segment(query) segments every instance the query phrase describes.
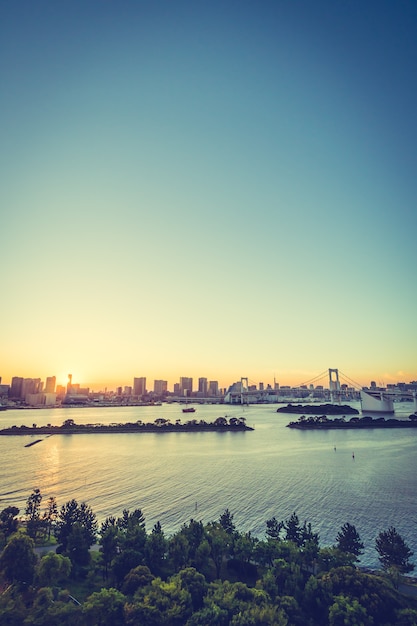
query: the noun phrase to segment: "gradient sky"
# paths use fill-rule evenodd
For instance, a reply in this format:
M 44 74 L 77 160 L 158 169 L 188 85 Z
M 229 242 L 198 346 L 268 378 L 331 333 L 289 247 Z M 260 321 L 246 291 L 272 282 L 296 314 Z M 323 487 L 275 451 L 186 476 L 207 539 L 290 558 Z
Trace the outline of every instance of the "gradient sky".
M 134 376 L 168 379 L 170 389 L 180 376 L 205 376 L 225 386 L 243 376 L 254 382 L 303 383 L 331 366 L 363 384 L 417 380 L 417 209 L 417 5 L 415 0 L 390 2 L 283 0 L 138 1 L 3 1 L 0 5 L 0 137 L 1 279 L 0 376 L 9 383 L 12 376 L 39 377 L 54 375 L 63 383 L 70 371 L 75 382 L 96 385 L 131 385 Z

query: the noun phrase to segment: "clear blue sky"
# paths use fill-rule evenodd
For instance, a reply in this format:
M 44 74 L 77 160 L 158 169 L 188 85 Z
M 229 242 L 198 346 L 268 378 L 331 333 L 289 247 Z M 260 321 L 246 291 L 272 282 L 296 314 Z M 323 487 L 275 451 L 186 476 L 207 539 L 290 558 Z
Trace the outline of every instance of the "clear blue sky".
M 417 186 L 417 2 L 267 1 L 28 1 L 0 4 L 1 113 L 0 120 L 1 293 L 0 374 L 6 383 L 14 376 L 57 376 L 62 383 L 70 371 L 75 382 L 95 384 L 131 384 L 133 376 L 168 379 L 170 386 L 181 376 L 207 376 L 225 386 L 244 375 L 257 382 L 301 383 L 332 366 L 362 383 L 417 379 L 416 210 Z

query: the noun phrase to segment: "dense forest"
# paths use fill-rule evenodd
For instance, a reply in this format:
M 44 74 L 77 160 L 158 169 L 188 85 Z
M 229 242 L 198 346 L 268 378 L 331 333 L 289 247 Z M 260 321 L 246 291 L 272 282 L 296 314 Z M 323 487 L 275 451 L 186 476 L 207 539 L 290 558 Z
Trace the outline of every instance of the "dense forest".
M 218 520 L 207 523 L 192 519 L 182 525 L 179 531 L 167 537 L 158 521 L 148 532 L 142 510 L 123 510 L 119 517 L 108 517 L 100 526 L 89 504 L 72 499 L 59 508 L 53 496 L 44 502 L 40 490 L 36 489 L 28 496 L 24 513 L 12 505 L 0 512 L 0 623 L 4 626 L 38 625 L 51 626 L 120 626 L 125 624 L 151 626 L 262 626 L 417 625 L 417 588 L 403 577 L 415 568 L 410 561 L 412 552 L 394 526 L 378 534 L 375 546 L 381 566 L 381 572 L 371 573 L 358 567 L 364 546 L 354 525 L 348 522 L 335 531 L 335 545 L 322 547 L 318 535 L 307 521 L 301 522 L 296 513 L 281 521 L 275 517 L 265 521 L 265 537 L 261 539 L 236 529 L 233 513 L 226 509 Z

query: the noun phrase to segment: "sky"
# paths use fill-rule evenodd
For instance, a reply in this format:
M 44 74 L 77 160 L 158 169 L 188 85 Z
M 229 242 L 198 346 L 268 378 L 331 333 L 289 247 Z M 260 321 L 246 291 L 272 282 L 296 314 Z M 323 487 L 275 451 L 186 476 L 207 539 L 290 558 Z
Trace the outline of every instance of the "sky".
M 2 1 L 0 5 L 0 227 L 0 376 L 5 384 L 14 376 L 68 379 L 97 388 L 132 384 L 133 377 L 168 380 L 170 389 L 180 376 L 205 377 L 226 386 L 244 376 L 257 383 L 301 384 L 334 367 L 359 384 L 417 381 L 416 199 L 417 195 L 417 3 L 410 1 L 211 0 L 207 2 L 160 0 Z

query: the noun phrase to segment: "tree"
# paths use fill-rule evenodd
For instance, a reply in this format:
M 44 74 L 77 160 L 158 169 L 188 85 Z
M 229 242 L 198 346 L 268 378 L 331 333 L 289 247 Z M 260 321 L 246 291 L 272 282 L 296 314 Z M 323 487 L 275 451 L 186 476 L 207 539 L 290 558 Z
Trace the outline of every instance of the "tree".
M 197 571 L 195 568 L 190 567 L 182 570 L 177 574 L 173 576 L 171 580 L 177 581 L 180 587 L 187 590 L 190 594 L 194 611 L 199 610 L 203 605 L 204 597 L 207 591 L 208 586 L 204 575 Z
M 5 544 L 9 536 L 16 532 L 18 528 L 18 521 L 17 516 L 19 513 L 19 509 L 14 506 L 10 506 L 3 509 L 0 513 L 0 534 L 2 535 L 2 539 L 0 547 L 4 547 Z
M 210 555 L 214 563 L 216 570 L 216 577 L 220 578 L 221 567 L 225 558 L 230 553 L 231 537 L 218 522 L 212 522 L 207 525 L 206 530 L 207 534 L 207 538 L 210 548 Z
M 71 560 L 67 557 L 53 552 L 49 552 L 42 557 L 38 566 L 36 576 L 36 582 L 41 586 L 52 586 L 65 580 L 68 578 L 71 571 Z
M 126 599 L 124 595 L 119 591 L 113 588 L 106 589 L 104 587 L 100 592 L 95 592 L 87 598 L 83 605 L 82 612 L 86 616 L 88 624 L 93 624 L 99 626 L 121 626 L 125 623 L 123 614 L 123 610 Z
M 67 546 L 66 551 L 74 567 L 80 567 L 88 565 L 90 558 L 89 549 L 90 545 L 88 535 L 88 530 L 78 522 L 75 522 L 72 527 L 67 539 Z M 79 569 L 77 573 L 81 573 Z
M 169 556 L 172 561 L 175 572 L 187 566 L 189 557 L 189 543 L 185 535 L 180 532 L 175 534 L 170 538 L 168 546 L 168 550 Z
M 329 609 L 329 626 L 363 626 L 367 625 L 371 626 L 374 622 L 372 618 L 368 616 L 366 610 L 356 599 L 348 597 L 344 595 L 339 595 L 334 597 L 334 602 Z
M 150 584 L 155 577 L 147 566 L 143 565 L 139 565 L 131 570 L 125 577 L 124 582 L 122 588 L 123 593 L 132 597 L 138 589 L 146 586 Z
M 83 501 L 80 505 L 74 498 L 62 506 L 57 519 L 54 531 L 56 538 L 61 545 L 64 552 L 67 550 L 68 539 L 72 531 L 74 524 L 78 524 L 84 531 L 85 540 L 89 547 L 95 542 L 97 530 L 97 522 L 96 517 L 91 508 Z
M 108 577 L 108 569 L 112 562 L 116 557 L 118 553 L 119 543 L 119 532 L 117 526 L 107 525 L 101 525 L 105 528 L 104 533 L 102 529 L 99 544 L 100 542 L 100 551 L 104 568 L 104 576 L 106 580 Z
M 394 527 L 390 527 L 387 531 L 380 532 L 376 539 L 375 547 L 379 555 L 379 560 L 384 570 L 397 572 L 400 574 L 410 572 L 414 569 L 414 565 L 409 561 L 413 553 L 407 545 L 404 540 Z
M 282 521 L 278 522 L 276 518 L 274 517 L 266 521 L 266 527 L 267 525 L 266 533 L 267 537 L 272 539 L 279 540 L 280 540 L 280 536 L 281 530 L 282 530 L 284 525 Z
M 355 560 L 359 560 L 358 557 L 363 553 L 364 545 L 361 541 L 358 533 L 354 525 L 348 524 L 350 523 L 345 523 L 341 528 L 337 535 L 336 540 L 336 546 L 340 551 L 354 555 L 356 557 Z
M 147 538 L 145 549 L 145 559 L 147 563 L 158 576 L 160 573 L 160 569 L 165 559 L 167 550 L 168 543 L 164 535 L 161 525 L 158 521 L 154 526 L 151 533 Z
M 117 527 L 119 528 L 120 550 L 131 549 L 141 553 L 142 557 L 144 557 L 144 553 L 147 536 L 146 537 L 145 522 L 145 517 L 140 509 L 135 509 L 131 514 L 128 509 L 123 509 L 123 516 L 117 520 Z
M 50 539 L 51 531 L 54 524 L 57 518 L 58 514 L 58 509 L 55 497 L 51 496 L 48 500 L 46 509 L 43 515 L 43 520 L 45 531 L 45 536 L 48 535 L 48 540 Z
M 139 624 L 146 624 L 146 626 L 180 626 L 187 623 L 188 618 L 192 615 L 192 603 L 191 596 L 188 590 L 180 586 L 178 579 L 174 577 L 166 582 L 156 577 L 149 586 L 139 589 L 136 593 L 132 604 L 127 604 L 125 608 L 126 622 L 135 626 Z
M 234 515 L 230 512 L 228 508 L 226 508 L 224 512 L 221 515 L 219 519 L 220 524 L 228 534 L 233 535 L 236 529 L 235 525 L 233 522 Z
M 7 581 L 11 583 L 31 584 L 33 580 L 35 572 L 36 556 L 33 549 L 34 545 L 33 539 L 26 535 L 14 535 L 5 547 L 0 556 L 0 571 L 3 571 Z
M 35 488 L 29 496 L 27 500 L 25 512 L 26 518 L 26 522 L 27 532 L 30 537 L 36 542 L 37 536 L 41 528 L 42 524 L 40 513 L 40 508 L 42 499 L 42 495 L 39 488 Z
M 285 539 L 294 543 L 298 546 L 300 546 L 302 542 L 302 529 L 299 522 L 299 519 L 295 512 L 290 516 L 290 518 L 286 520 L 284 524 L 284 528 L 286 532 Z

